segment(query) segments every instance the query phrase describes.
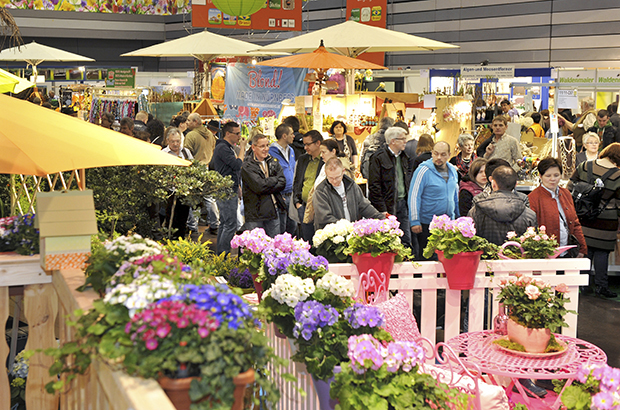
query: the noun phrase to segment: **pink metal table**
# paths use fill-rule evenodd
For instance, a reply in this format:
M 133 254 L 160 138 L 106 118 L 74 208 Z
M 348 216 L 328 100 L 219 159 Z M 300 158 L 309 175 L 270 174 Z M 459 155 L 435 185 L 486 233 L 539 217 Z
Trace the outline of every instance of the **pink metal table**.
M 495 384 L 499 384 L 493 376 L 503 376 L 511 378 L 512 382 L 507 391 L 511 393 L 512 385 L 516 384 L 518 389 L 526 401 L 530 401 L 518 380 L 522 378 L 537 379 L 568 379 L 565 388 L 569 386 L 575 378 L 578 370 L 582 364 L 606 363 L 608 357 L 600 348 L 586 341 L 571 337 L 555 334 L 556 340 L 567 343 L 568 347 L 563 354 L 551 357 L 525 357 L 503 351 L 496 345 L 492 343 L 498 336 L 491 331 L 464 333 L 445 342 L 461 357 L 465 365 L 476 364 L 483 373 L 487 373 Z M 552 408 L 557 409 L 560 403 L 559 395 Z

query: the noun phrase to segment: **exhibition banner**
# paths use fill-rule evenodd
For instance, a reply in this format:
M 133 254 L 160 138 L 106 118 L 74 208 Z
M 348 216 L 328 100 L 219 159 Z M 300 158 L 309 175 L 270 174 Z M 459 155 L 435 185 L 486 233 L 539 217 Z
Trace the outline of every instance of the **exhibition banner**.
M 192 27 L 199 27 L 237 29 L 244 29 L 292 31 L 302 31 L 302 0 L 265 0 L 262 8 L 253 14 L 248 16 L 231 16 L 222 12 L 213 4 L 212 0 L 192 0 Z
M 307 69 L 260 66 L 237 63 L 229 63 L 226 70 L 226 86 L 224 100 L 225 106 L 223 118 L 242 121 L 257 121 L 259 117 L 278 116 L 280 112 L 283 100 L 287 99 L 294 104 L 296 96 L 307 94 L 307 85 L 304 81 Z
M 387 0 L 347 0 L 347 19 L 377 27 L 386 28 L 387 14 Z M 385 53 L 381 52 L 375 53 L 363 53 L 359 58 L 363 60 L 384 66 L 385 61 Z
M 488 66 L 474 65 L 471 66 L 461 66 L 460 72 L 461 78 L 465 80 L 478 80 L 488 78 L 498 79 L 501 78 L 515 78 L 514 70 L 515 70 L 514 66 L 486 65 Z
M 105 80 L 106 87 L 115 88 L 134 88 L 135 84 L 136 68 L 110 68 L 107 72 L 106 82 Z

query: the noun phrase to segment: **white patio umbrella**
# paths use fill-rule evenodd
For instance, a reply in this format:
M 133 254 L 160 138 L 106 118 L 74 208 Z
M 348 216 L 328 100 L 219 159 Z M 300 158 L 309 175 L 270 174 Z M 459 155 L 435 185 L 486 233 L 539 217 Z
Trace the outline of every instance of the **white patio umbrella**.
M 60 49 L 39 44 L 34 41 L 26 45 L 5 49 L 0 52 L 0 61 L 24 61 L 33 67 L 33 73 L 36 83 L 37 71 L 37 66 L 44 61 L 48 61 L 63 62 L 67 61 L 78 62 L 88 62 L 96 60 L 90 58 L 69 52 Z
M 285 55 L 289 53 L 283 52 L 262 52 L 261 48 L 255 44 L 225 36 L 204 30 L 204 31 L 130 52 L 122 54 L 123 57 L 133 56 L 148 57 L 194 57 L 205 63 L 219 57 Z M 205 83 L 208 83 L 208 78 L 205 76 Z
M 274 43 L 261 48 L 262 52 L 277 51 L 295 53 L 304 53 L 311 52 L 316 49 L 316 45 L 323 39 L 328 45 L 326 50 L 354 58 L 365 52 L 427 51 L 452 48 L 458 48 L 458 46 L 396 31 L 368 25 L 349 20 L 345 22 Z M 352 77 L 349 72 L 347 86 L 351 85 Z

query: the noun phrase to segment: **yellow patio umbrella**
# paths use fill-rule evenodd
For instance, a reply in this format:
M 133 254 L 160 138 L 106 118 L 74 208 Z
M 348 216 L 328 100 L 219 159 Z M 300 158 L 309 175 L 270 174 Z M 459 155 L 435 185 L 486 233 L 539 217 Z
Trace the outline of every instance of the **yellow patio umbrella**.
M 190 162 L 164 152 L 157 146 L 43 107 L 5 95 L 0 95 L 0 124 L 0 173 L 33 175 L 42 176 L 63 171 L 88 168 L 125 165 L 173 165 L 188 166 Z
M 17 76 L 7 71 L 0 69 L 0 93 L 12 92 L 16 94 L 28 88 L 35 86 L 35 84 L 23 78 Z

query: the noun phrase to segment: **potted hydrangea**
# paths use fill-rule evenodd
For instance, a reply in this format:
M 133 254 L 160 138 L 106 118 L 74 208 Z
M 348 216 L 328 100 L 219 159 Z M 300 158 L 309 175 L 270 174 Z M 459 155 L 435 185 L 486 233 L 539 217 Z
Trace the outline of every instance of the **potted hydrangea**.
M 467 395 L 442 383 L 440 383 L 430 375 L 417 371 L 424 360 L 423 348 L 414 342 L 396 341 L 386 344 L 367 334 L 351 336 L 348 341 L 347 352 L 349 361 L 341 364 L 341 371 L 335 375 L 335 380 L 331 386 L 331 397 L 339 400 L 341 410 L 353 410 L 365 408 L 372 409 L 436 408 L 465 409 L 469 408 Z
M 499 302 L 507 308 L 508 319 L 507 326 L 507 333 L 510 341 L 521 346 L 504 346 L 531 353 L 541 353 L 548 352 L 548 347 L 557 350 L 551 333 L 564 326 L 568 326 L 564 319 L 566 313 L 577 313 L 566 309 L 564 305 L 571 300 L 566 295 L 569 289 L 564 283 L 554 287 L 537 279 L 517 273 L 509 279 L 501 279 L 499 285 L 500 292 L 498 296 Z
M 352 261 L 350 255 L 345 252 L 348 246 L 348 238 L 353 232 L 353 223 L 345 219 L 342 219 L 335 223 L 326 225 L 323 229 L 319 229 L 313 236 L 313 244 L 316 254 L 325 257 L 331 263 L 349 263 Z
M 384 220 L 364 219 L 357 221 L 353 224 L 353 231 L 348 239 L 348 246 L 344 253 L 350 254 L 355 265 L 360 275 L 367 273 L 373 270 L 378 274 L 387 289 L 394 262 L 400 262 L 408 258 L 411 254 L 411 250 L 403 245 L 400 238 L 403 234 L 399 227 L 400 225 L 395 216 L 390 216 Z M 368 288 L 369 293 L 377 289 Z
M 481 256 L 486 249 L 494 250 L 494 245 L 483 238 L 476 236 L 476 232 L 473 219 L 469 217 L 461 217 L 452 221 L 448 215 L 438 216 L 434 215 L 429 227 L 430 233 L 427 245 L 423 252 L 423 256 L 428 260 L 435 252 L 444 268 L 449 288 L 459 290 L 472 289 L 476 273 Z

